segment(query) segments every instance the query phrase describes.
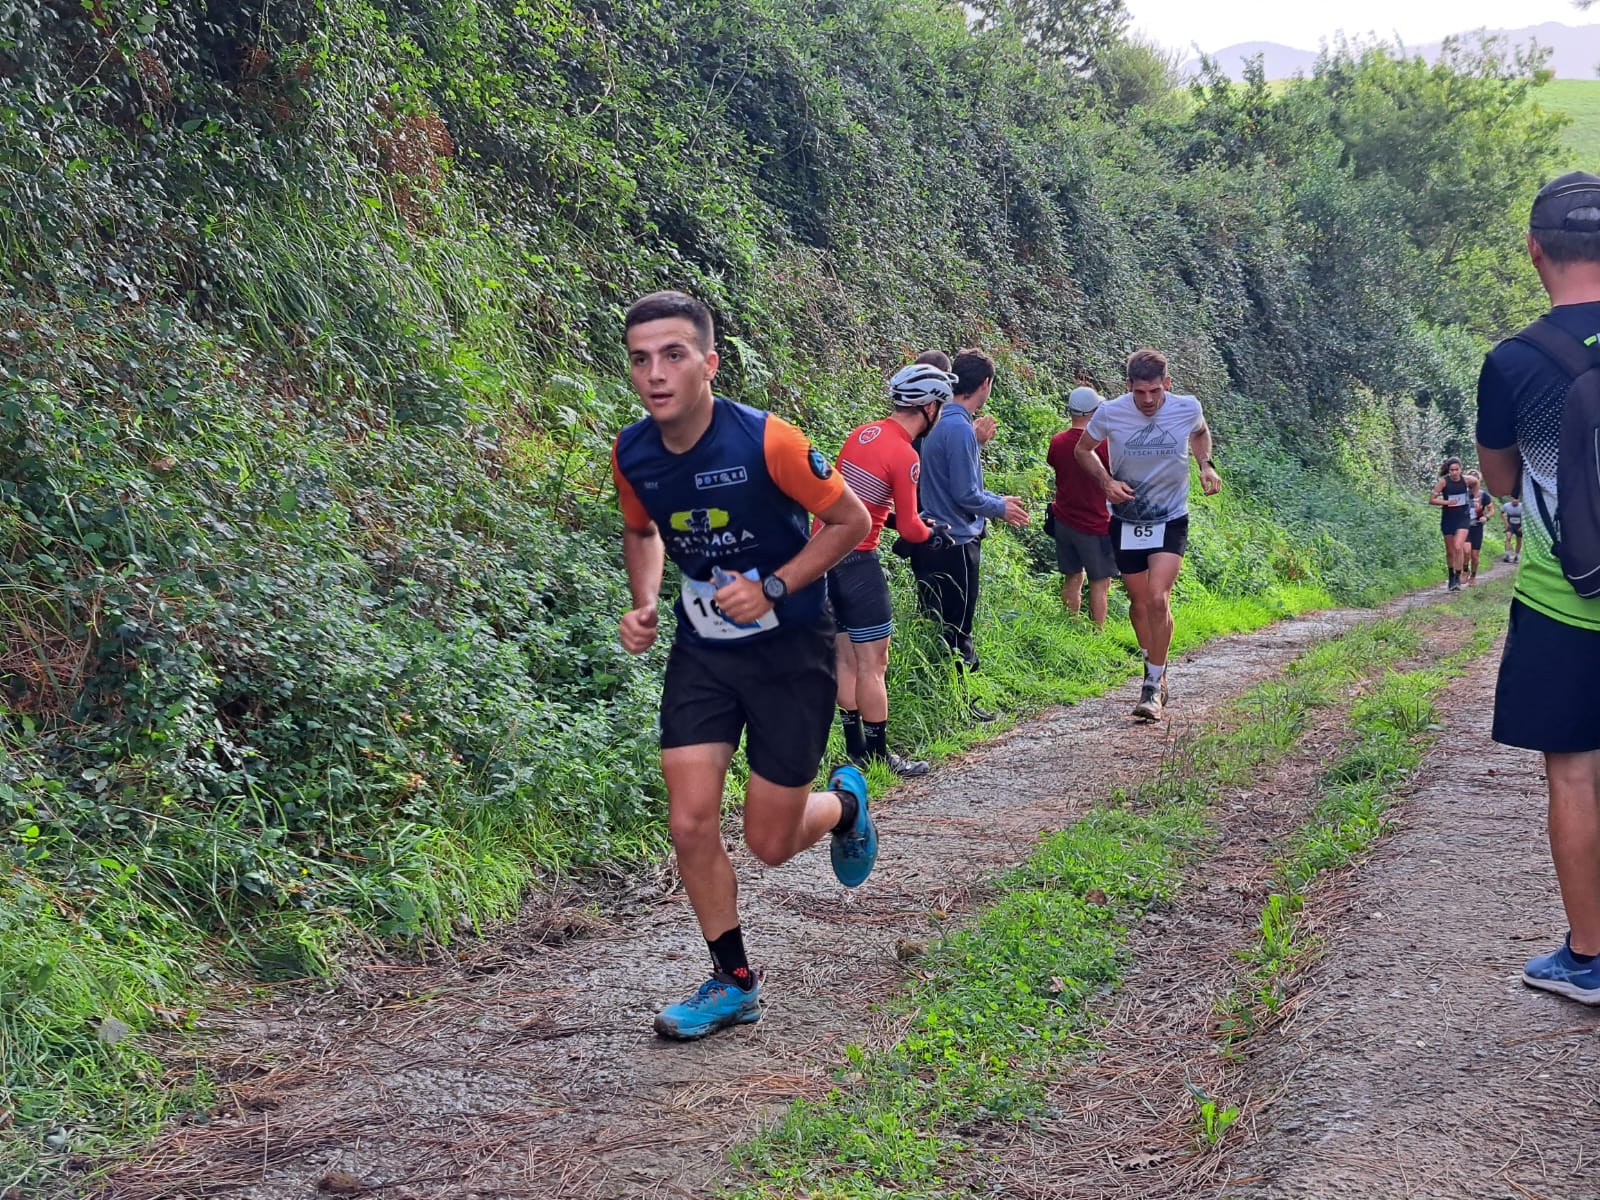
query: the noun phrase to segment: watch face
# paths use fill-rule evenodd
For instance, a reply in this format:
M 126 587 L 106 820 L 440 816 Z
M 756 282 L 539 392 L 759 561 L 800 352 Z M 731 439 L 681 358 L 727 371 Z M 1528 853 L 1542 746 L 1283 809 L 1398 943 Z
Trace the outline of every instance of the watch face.
M 777 600 L 782 598 L 786 595 L 787 589 L 786 585 L 782 579 L 776 576 L 769 576 L 762 580 L 762 590 L 765 596 L 772 600 Z

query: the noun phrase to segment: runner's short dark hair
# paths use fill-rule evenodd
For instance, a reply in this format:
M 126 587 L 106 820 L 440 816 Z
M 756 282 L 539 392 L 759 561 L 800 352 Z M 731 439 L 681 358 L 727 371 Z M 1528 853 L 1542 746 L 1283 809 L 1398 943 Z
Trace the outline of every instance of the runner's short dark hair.
M 957 377 L 954 393 L 958 396 L 970 395 L 995 376 L 995 365 L 993 359 L 982 351 L 975 348 L 966 348 L 957 352 L 949 368 Z
M 710 311 L 704 303 L 694 297 L 678 291 L 666 290 L 649 294 L 635 301 L 626 312 L 624 332 L 640 324 L 663 319 L 681 318 L 689 321 L 695 327 L 701 351 L 708 352 L 713 348 L 714 338 L 713 319 Z
M 1530 214 L 1530 235 L 1551 263 L 1600 262 L 1600 177 L 1587 172 L 1574 171 L 1561 176 L 1545 185 L 1535 197 Z
M 1128 382 L 1155 382 L 1166 378 L 1169 374 L 1167 358 L 1160 352 L 1149 348 L 1141 348 L 1130 355 L 1127 361 L 1126 371 Z
M 951 362 L 949 356 L 940 350 L 930 349 L 921 353 L 913 360 L 914 364 L 931 365 L 948 373 L 951 369 Z
M 1532 230 L 1531 236 L 1551 263 L 1562 264 L 1582 262 L 1595 263 L 1600 262 L 1600 232 L 1578 232 L 1567 230 Z

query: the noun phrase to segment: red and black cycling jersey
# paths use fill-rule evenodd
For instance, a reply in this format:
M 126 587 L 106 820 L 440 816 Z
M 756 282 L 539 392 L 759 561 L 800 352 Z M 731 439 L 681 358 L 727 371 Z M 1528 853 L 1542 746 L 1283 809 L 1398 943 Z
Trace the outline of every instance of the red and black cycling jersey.
M 918 514 L 917 486 L 920 475 L 920 460 L 908 432 L 894 420 L 888 418 L 855 428 L 845 441 L 837 460 L 839 473 L 868 510 L 873 522 L 868 535 L 855 549 L 859 551 L 875 550 L 891 508 L 896 513 L 896 530 L 911 543 L 925 542 L 931 533 Z

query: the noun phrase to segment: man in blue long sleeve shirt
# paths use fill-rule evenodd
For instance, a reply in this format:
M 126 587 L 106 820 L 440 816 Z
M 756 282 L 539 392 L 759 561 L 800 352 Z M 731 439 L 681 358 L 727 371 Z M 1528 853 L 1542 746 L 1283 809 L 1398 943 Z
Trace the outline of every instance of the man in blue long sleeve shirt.
M 955 399 L 945 405 L 937 423 L 925 439 L 921 451 L 921 504 L 926 517 L 950 526 L 949 546 L 939 549 L 913 547 L 911 559 L 923 610 L 940 621 L 945 641 L 970 670 L 979 666 L 971 632 L 978 598 L 981 542 L 988 519 L 1001 519 L 1014 526 L 1026 525 L 1029 514 L 1016 497 L 1002 497 L 985 489 L 974 420 L 991 393 L 995 370 L 991 357 L 971 348 L 956 354 L 951 367 L 957 378 Z

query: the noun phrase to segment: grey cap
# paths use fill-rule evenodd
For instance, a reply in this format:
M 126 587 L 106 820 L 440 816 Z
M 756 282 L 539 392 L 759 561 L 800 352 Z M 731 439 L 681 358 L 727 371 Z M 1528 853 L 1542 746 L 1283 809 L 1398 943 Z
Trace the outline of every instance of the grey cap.
M 1081 386 L 1073 389 L 1068 398 L 1068 411 L 1073 414 L 1082 415 L 1093 413 L 1103 402 L 1103 398 L 1093 387 Z
M 1553 180 L 1540 191 L 1534 200 L 1530 217 L 1530 229 L 1547 232 L 1566 231 L 1590 233 L 1600 231 L 1600 176 L 1576 170 Z

